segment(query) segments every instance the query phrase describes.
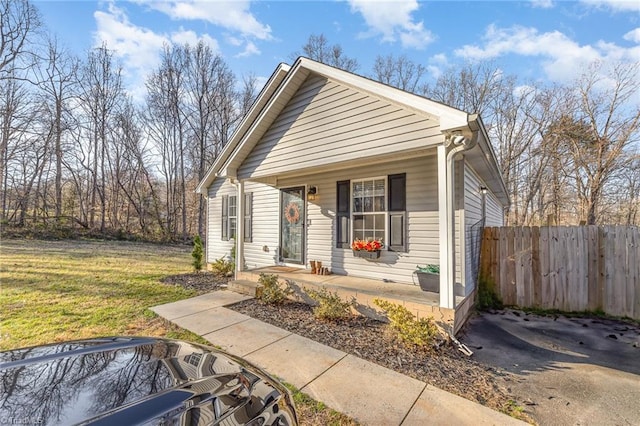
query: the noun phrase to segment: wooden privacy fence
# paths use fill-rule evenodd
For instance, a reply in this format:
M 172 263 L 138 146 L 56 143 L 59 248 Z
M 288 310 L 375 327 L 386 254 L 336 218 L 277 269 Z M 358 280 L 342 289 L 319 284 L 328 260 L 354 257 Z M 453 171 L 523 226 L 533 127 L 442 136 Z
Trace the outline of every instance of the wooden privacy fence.
M 485 228 L 482 241 L 480 264 L 480 279 L 492 283 L 505 304 L 568 311 L 601 310 L 610 315 L 640 319 L 640 228 L 631 226 L 559 226 L 555 227 L 503 227 Z

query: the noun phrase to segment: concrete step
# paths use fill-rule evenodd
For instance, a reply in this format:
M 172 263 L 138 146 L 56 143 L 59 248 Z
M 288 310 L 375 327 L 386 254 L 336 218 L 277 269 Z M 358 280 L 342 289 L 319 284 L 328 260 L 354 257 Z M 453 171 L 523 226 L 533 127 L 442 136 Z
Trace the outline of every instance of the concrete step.
M 236 280 L 229 281 L 227 289 L 234 292 L 254 297 L 256 296 L 256 289 L 259 283 L 249 280 L 240 279 Z

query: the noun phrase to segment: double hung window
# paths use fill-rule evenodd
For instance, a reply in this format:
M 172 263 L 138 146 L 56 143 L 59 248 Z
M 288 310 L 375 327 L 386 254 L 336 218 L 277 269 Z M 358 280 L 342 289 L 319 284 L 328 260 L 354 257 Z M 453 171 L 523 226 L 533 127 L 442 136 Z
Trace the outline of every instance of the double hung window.
M 237 196 L 233 195 L 222 195 L 222 210 L 221 214 L 222 222 L 221 239 L 225 241 L 235 239 L 237 231 L 238 213 Z M 245 242 L 251 242 L 252 238 L 252 193 L 245 193 L 245 202 L 244 206 L 245 212 L 243 220 L 244 220 L 244 238 Z
M 386 178 L 375 178 L 371 179 L 352 181 L 352 205 L 353 239 L 365 240 L 385 240 L 386 204 Z
M 406 251 L 406 174 L 402 173 L 388 176 L 337 182 L 336 235 L 337 248 L 349 248 L 353 240 L 382 240 L 388 249 L 398 251 Z

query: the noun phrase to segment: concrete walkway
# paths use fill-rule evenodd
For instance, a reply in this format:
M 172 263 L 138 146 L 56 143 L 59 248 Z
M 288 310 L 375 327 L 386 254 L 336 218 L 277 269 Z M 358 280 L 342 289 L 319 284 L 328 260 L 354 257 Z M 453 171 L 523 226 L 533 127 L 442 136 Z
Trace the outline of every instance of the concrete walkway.
M 179 326 L 202 336 L 208 341 L 232 354 L 243 358 L 300 389 L 315 399 L 338 411 L 348 415 L 364 425 L 514 425 L 523 423 L 501 413 L 378 365 L 228 309 L 223 307 L 249 298 L 229 291 L 216 291 L 204 295 L 151 308 L 154 312 Z

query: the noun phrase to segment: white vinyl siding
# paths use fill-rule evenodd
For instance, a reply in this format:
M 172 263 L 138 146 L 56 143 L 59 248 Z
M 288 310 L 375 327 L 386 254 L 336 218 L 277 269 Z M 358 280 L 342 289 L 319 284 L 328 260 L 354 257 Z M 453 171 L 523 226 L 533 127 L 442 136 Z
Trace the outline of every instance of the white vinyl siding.
M 270 266 L 276 264 L 279 235 L 279 190 L 271 186 L 265 184 L 252 182 L 246 182 L 244 191 L 252 193 L 252 241 L 244 243 L 244 253 L 245 261 L 244 266 L 249 269 Z
M 216 178 L 212 184 L 208 189 L 208 222 L 206 244 L 207 262 L 210 263 L 222 257 L 226 257 L 230 256 L 234 240 L 230 239 L 226 241 L 222 239 L 222 203 L 223 196 L 236 196 L 236 188 L 228 180 L 221 178 Z
M 302 184 L 317 186 L 318 190 L 317 200 L 307 202 L 307 231 L 306 262 L 318 260 L 338 274 L 377 279 L 386 279 L 394 282 L 412 283 L 412 274 L 417 264 L 439 263 L 439 233 L 436 155 L 379 165 L 375 167 L 376 174 L 383 175 L 406 173 L 406 184 L 407 250 L 406 254 L 383 249 L 377 263 L 354 257 L 350 249 L 336 248 L 336 233 L 334 220 L 336 213 L 336 185 L 338 181 L 364 179 L 372 177 L 367 167 L 304 176 L 277 181 L 280 187 L 296 186 Z M 272 202 L 277 203 L 277 198 Z
M 504 210 L 502 205 L 491 191 L 488 191 L 486 198 L 486 222 L 485 226 L 490 227 L 498 227 L 504 225 Z
M 239 179 L 277 175 L 295 170 L 330 165 L 340 162 L 363 160 L 370 157 L 423 149 L 442 141 L 442 135 L 437 121 L 387 101 L 320 77 L 314 76 L 307 79 L 273 122 L 238 170 Z
M 482 195 L 480 188 L 485 186 L 475 172 L 469 165 L 465 165 L 465 171 L 464 175 L 465 183 L 464 201 L 465 215 L 465 263 L 464 267 L 465 271 L 465 295 L 471 294 L 476 285 L 477 278 L 474 269 L 478 267 L 479 246 L 474 246 L 477 242 L 477 238 L 482 237 L 477 234 L 481 231 L 479 222 L 482 218 Z
M 245 267 L 252 268 L 274 265 L 274 260 L 277 253 L 278 239 L 278 189 L 259 183 L 247 182 L 245 186 L 245 193 L 252 193 L 252 241 L 244 244 Z M 222 195 L 237 196 L 236 187 L 224 179 L 217 178 L 209 188 L 208 226 L 207 241 L 207 262 L 212 262 L 222 257 L 230 256 L 234 241 L 221 241 L 221 228 Z

